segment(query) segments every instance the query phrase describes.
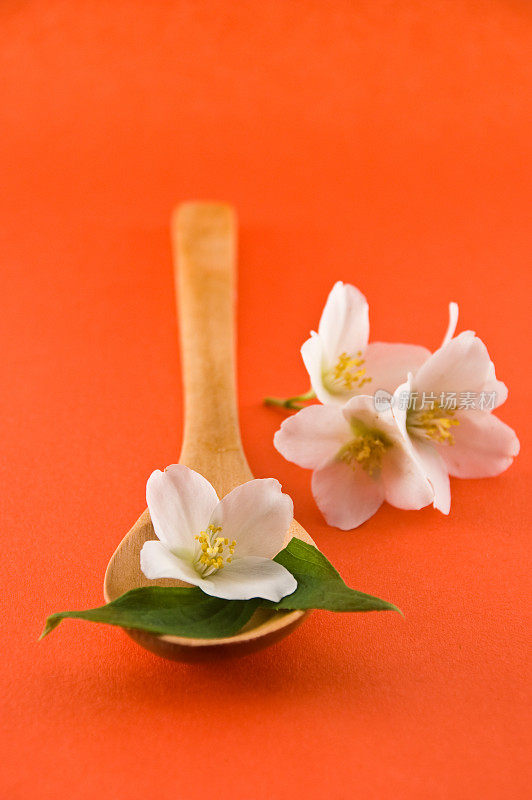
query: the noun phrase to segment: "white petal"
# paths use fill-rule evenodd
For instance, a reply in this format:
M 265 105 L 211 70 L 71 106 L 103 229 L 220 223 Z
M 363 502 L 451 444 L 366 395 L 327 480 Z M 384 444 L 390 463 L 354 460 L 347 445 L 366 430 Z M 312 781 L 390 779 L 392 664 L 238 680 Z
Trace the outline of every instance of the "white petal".
M 145 541 L 140 553 L 140 564 L 141 570 L 148 579 L 153 580 L 161 578 L 169 578 L 182 580 L 189 583 L 197 585 L 201 579 L 197 572 L 189 561 L 179 557 L 168 549 L 161 541 Z
M 371 378 L 371 383 L 364 386 L 365 393 L 369 390 L 373 393 L 380 389 L 391 392 L 406 379 L 408 372 L 415 373 L 428 358 L 432 355 L 427 348 L 415 345 L 392 343 L 375 342 L 368 345 L 364 352 L 366 375 Z
M 258 597 L 277 602 L 285 596 L 293 593 L 297 587 L 297 582 L 291 573 L 283 566 L 267 558 L 249 556 L 244 558 L 239 558 L 205 579 L 201 580 L 198 584 L 206 594 L 230 600 L 243 600 Z
M 404 446 L 396 444 L 386 452 L 382 462 L 381 479 L 384 487 L 385 499 L 389 504 L 402 509 L 419 509 L 433 502 L 434 498 L 434 491 L 424 469 L 411 444 L 405 442 Z
M 325 357 L 329 367 L 333 365 L 342 352 L 353 354 L 365 348 L 369 337 L 369 313 L 368 304 L 363 294 L 352 285 L 337 282 L 334 286 L 329 295 L 320 320 L 318 332 L 323 343 Z
M 491 361 L 487 350 L 483 342 L 471 331 L 465 331 L 434 352 L 430 357 L 420 368 L 414 378 L 414 388 L 420 392 L 432 392 L 436 394 L 452 392 L 479 392 L 483 390 L 485 383 L 491 372 Z
M 448 327 L 444 336 L 441 346 L 442 348 L 449 341 L 453 338 L 457 326 L 459 314 L 459 308 L 457 302 L 451 302 L 449 305 L 449 320 Z
M 266 558 L 272 558 L 282 549 L 286 535 L 293 518 L 293 503 L 290 497 L 282 492 L 280 483 L 272 478 L 251 480 L 234 489 L 220 501 L 211 518 L 213 524 L 222 526 L 222 536 L 236 541 L 235 556 L 239 560 L 245 556 L 254 556 Z
M 519 451 L 519 442 L 515 433 L 511 428 L 496 417 L 485 411 L 465 410 L 455 415 L 460 424 L 452 428 L 454 444 L 439 447 L 439 451 L 451 475 L 462 478 L 478 478 L 495 476 L 507 469 Z
M 305 341 L 301 348 L 301 353 L 303 361 L 309 375 L 311 385 L 318 399 L 324 404 L 331 403 L 342 405 L 345 400 L 344 395 L 336 395 L 330 392 L 325 386 L 323 380 L 323 376 L 324 372 L 327 368 L 323 347 L 323 343 L 319 335 L 312 331 L 310 338 Z
M 449 477 L 447 469 L 441 457 L 435 447 L 428 443 L 413 440 L 414 448 L 418 457 L 422 463 L 424 469 L 434 491 L 434 498 L 433 503 L 434 507 L 445 514 L 449 514 L 451 502 Z
M 369 428 L 377 429 L 394 442 L 397 438 L 402 438 L 391 409 L 391 407 L 376 407 L 375 397 L 367 395 L 360 395 L 354 397 L 347 402 L 343 408 L 342 412 L 346 420 L 350 423 L 357 420 L 361 422 Z M 349 438 L 353 437 L 352 432 Z
M 361 468 L 357 466 L 354 468 L 347 464 L 339 461 L 334 461 L 315 471 L 312 477 L 312 491 L 317 504 L 328 524 L 344 530 L 352 529 L 360 525 L 368 519 L 378 510 L 384 499 L 384 490 L 381 482 L 371 477 Z
M 397 387 L 393 395 L 391 403 L 391 410 L 397 425 L 400 430 L 402 435 L 405 439 L 409 438 L 406 425 L 407 412 L 410 401 L 410 394 L 412 390 L 413 377 L 412 373 L 408 373 L 406 381 Z
M 194 535 L 205 529 L 218 500 L 215 490 L 203 476 L 183 465 L 171 465 L 163 472 L 156 470 L 149 477 L 146 489 L 147 504 L 156 535 L 172 549 L 183 548 L 190 548 Z
M 274 446 L 286 459 L 295 463 L 304 468 L 314 469 L 331 460 L 342 446 L 353 436 L 349 425 L 339 407 L 330 405 L 312 405 L 303 409 L 296 414 L 284 420 L 274 437 Z
M 508 390 L 505 384 L 497 379 L 495 373 L 495 368 L 493 362 L 490 362 L 490 366 L 488 371 L 488 375 L 484 384 L 482 391 L 487 395 L 494 395 L 494 402 L 490 404 L 490 408 L 493 409 L 503 404 L 506 400 L 508 396 Z

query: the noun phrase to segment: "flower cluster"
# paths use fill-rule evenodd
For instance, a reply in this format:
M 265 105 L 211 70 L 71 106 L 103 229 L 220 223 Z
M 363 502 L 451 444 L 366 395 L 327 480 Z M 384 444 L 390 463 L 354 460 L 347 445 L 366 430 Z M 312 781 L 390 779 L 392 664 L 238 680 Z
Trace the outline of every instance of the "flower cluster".
M 421 346 L 392 343 L 369 343 L 369 304 L 357 288 L 340 282 L 332 288 L 317 329 L 300 349 L 318 404 L 309 405 L 282 423 L 274 438 L 274 446 L 287 459 L 312 471 L 312 492 L 327 522 L 344 530 L 359 526 L 376 512 L 384 500 L 401 509 L 419 509 L 431 503 L 444 514 L 450 512 L 450 475 L 463 478 L 493 477 L 506 469 L 520 450 L 515 432 L 490 412 L 507 400 L 507 387 L 496 379 L 494 366 L 482 341 L 470 330 L 455 336 L 459 307 L 451 302 L 449 325 L 440 348 L 433 353 Z M 293 409 L 292 399 L 278 403 Z

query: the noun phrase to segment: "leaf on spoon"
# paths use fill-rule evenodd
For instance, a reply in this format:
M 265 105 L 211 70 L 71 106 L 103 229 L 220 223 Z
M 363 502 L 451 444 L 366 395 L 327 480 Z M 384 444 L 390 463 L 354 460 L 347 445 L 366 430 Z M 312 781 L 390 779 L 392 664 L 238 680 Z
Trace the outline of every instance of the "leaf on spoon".
M 246 600 L 226 600 L 206 595 L 197 587 L 147 587 L 131 590 L 108 604 L 94 609 L 62 612 L 51 615 L 47 620 L 41 638 L 47 635 L 65 618 L 74 618 L 132 629 L 139 629 L 158 635 L 169 635 L 196 638 L 222 638 L 234 635 L 246 624 L 259 607 L 275 610 L 296 610 L 319 609 L 342 612 L 354 612 L 388 610 L 400 611 L 396 606 L 378 598 L 349 588 L 334 567 L 317 548 L 293 537 L 288 545 L 274 559 L 294 575 L 298 583 L 297 590 L 277 603 L 257 598 Z
M 128 628 L 139 629 L 158 635 L 168 635 L 198 638 L 214 638 L 231 636 L 240 630 L 249 620 L 261 601 L 257 599 L 242 601 L 225 600 L 207 595 L 196 587 L 162 587 L 155 586 L 135 589 L 122 595 L 108 604 L 97 608 L 79 611 L 69 611 L 54 614 L 47 619 L 41 638 L 47 635 L 65 618 L 74 618 Z
M 289 543 L 274 559 L 285 567 L 297 580 L 298 586 L 295 592 L 282 598 L 280 602 L 271 605 L 276 609 L 292 610 L 297 609 L 321 609 L 340 612 L 348 611 L 353 612 L 388 610 L 395 610 L 402 614 L 396 606 L 379 598 L 349 588 L 334 567 L 316 547 L 294 537 Z

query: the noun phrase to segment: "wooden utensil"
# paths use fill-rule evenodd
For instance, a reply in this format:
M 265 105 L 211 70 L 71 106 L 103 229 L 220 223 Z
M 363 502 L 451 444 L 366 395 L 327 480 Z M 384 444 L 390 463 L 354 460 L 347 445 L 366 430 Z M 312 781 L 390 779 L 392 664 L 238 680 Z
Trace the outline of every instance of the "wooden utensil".
M 234 209 L 224 204 L 191 202 L 178 207 L 171 218 L 185 393 L 185 426 L 180 462 L 199 472 L 209 480 L 221 497 L 237 486 L 253 478 L 242 447 L 238 418 L 234 361 L 235 341 L 234 308 L 236 261 L 236 221 Z M 206 660 L 216 656 L 229 656 L 246 654 L 274 643 L 295 629 L 309 612 L 271 612 L 259 610 L 242 631 L 232 637 L 213 639 L 159 636 L 136 630 L 128 630 L 128 634 L 141 645 L 163 657 L 184 661 Z M 173 586 L 186 584 L 176 580 L 148 581 L 140 570 L 139 553 L 145 541 L 156 538 L 148 511 L 145 510 L 117 548 L 108 565 L 104 581 L 104 595 L 108 602 L 134 588 L 151 585 Z M 313 545 L 312 539 L 295 520 L 287 533 L 285 545 L 293 535 Z

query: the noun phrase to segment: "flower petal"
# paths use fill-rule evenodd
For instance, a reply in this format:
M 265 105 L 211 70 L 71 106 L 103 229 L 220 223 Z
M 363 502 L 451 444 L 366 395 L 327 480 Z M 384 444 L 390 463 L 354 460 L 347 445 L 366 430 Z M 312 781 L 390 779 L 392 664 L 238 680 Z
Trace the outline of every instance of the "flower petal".
M 141 570 L 148 579 L 153 580 L 163 578 L 167 578 L 178 579 L 192 584 L 199 585 L 200 577 L 190 562 L 177 556 L 173 553 L 160 541 L 151 540 L 144 543 L 140 553 L 140 564 Z
M 344 395 L 336 395 L 330 392 L 324 384 L 323 377 L 326 366 L 322 340 L 318 334 L 312 332 L 310 338 L 305 341 L 301 348 L 301 353 L 303 361 L 309 375 L 311 385 L 319 401 L 325 404 L 330 403 L 341 405 L 345 400 Z
M 508 389 L 504 383 L 496 378 L 495 369 L 493 362 L 490 362 L 489 372 L 483 387 L 483 392 L 487 395 L 492 395 L 494 399 L 493 405 L 490 402 L 490 408 L 493 409 L 503 404 L 506 400 L 508 396 Z
M 282 493 L 280 484 L 277 480 L 271 478 L 251 480 L 234 489 L 219 502 L 210 520 L 213 524 L 222 526 L 222 535 L 230 540 L 236 540 L 235 562 L 245 556 L 257 556 L 265 558 L 272 558 L 282 549 L 286 535 L 293 518 L 293 502 L 289 496 Z
M 211 515 L 218 502 L 218 498 L 213 487 L 203 476 L 183 465 L 171 465 L 163 472 L 156 470 L 149 477 L 146 489 L 147 503 L 156 536 L 171 549 L 184 548 L 191 548 L 193 537 L 207 526 Z
M 295 463 L 302 467 L 312 469 L 319 467 L 333 458 L 341 447 L 348 441 L 352 434 L 348 423 L 338 406 L 328 405 L 310 405 L 282 422 L 281 427 L 274 435 L 274 446 L 286 459 Z
M 433 353 L 430 357 L 420 368 L 414 378 L 414 388 L 420 392 L 432 392 L 436 394 L 454 392 L 458 393 L 467 391 L 477 393 L 483 390 L 486 380 L 491 376 L 491 361 L 485 345 L 472 331 L 465 331 L 448 342 L 438 350 Z
M 245 600 L 258 597 L 277 602 L 285 596 L 293 593 L 297 587 L 297 582 L 291 573 L 284 567 L 271 559 L 252 556 L 238 559 L 205 579 L 201 579 L 198 585 L 206 594 L 230 600 Z
M 449 305 L 449 320 L 448 327 L 444 336 L 441 346 L 442 347 L 453 338 L 457 326 L 459 314 L 459 308 L 457 302 L 451 302 Z
M 367 377 L 371 378 L 370 386 L 366 385 L 366 392 L 369 387 L 373 393 L 379 389 L 392 392 L 405 380 L 409 372 L 416 372 L 432 353 L 426 348 L 421 346 L 396 343 L 375 342 L 368 345 L 364 353 L 364 366 Z
M 495 476 L 507 469 L 519 451 L 519 442 L 514 431 L 502 421 L 488 412 L 467 409 L 455 415 L 460 424 L 452 428 L 454 444 L 440 447 L 439 451 L 451 475 L 462 478 L 478 478 Z
M 365 348 L 369 337 L 369 313 L 368 304 L 363 294 L 352 285 L 337 282 L 334 286 L 329 295 L 320 320 L 318 332 L 323 344 L 325 357 L 329 366 L 332 366 L 342 352 L 353 354 Z
M 352 529 L 360 525 L 368 519 L 378 510 L 384 499 L 384 491 L 381 482 L 371 477 L 359 466 L 354 467 L 339 461 L 332 461 L 327 465 L 315 471 L 312 477 L 312 491 L 317 504 L 328 524 L 344 530 Z
M 421 462 L 415 453 L 412 445 L 405 442 L 404 448 L 396 443 L 386 454 L 382 461 L 381 478 L 384 487 L 385 499 L 389 504 L 402 509 L 419 509 L 433 502 L 434 498 L 434 491 Z
M 409 435 L 406 426 L 407 412 L 410 402 L 410 397 L 412 389 L 413 377 L 412 373 L 409 373 L 404 383 L 400 384 L 396 389 L 391 399 L 391 410 L 403 438 L 409 439 Z
M 382 407 L 376 403 L 375 397 L 368 395 L 359 395 L 350 399 L 343 407 L 342 413 L 346 420 L 351 423 L 357 420 L 362 422 L 367 428 L 377 429 L 393 441 L 402 438 L 392 411 L 391 406 Z M 352 432 L 349 438 L 352 438 Z
M 426 474 L 434 490 L 434 498 L 433 503 L 434 507 L 443 513 L 448 514 L 450 510 L 451 500 L 449 476 L 445 465 L 439 453 L 433 445 L 417 440 L 413 441 L 414 449 L 423 466 Z

